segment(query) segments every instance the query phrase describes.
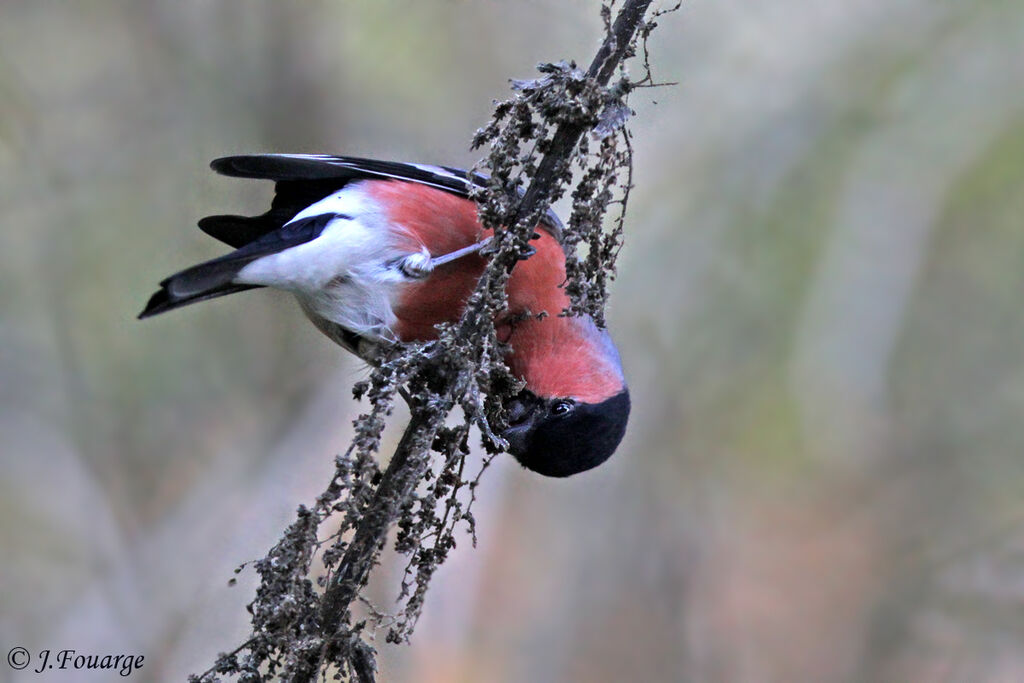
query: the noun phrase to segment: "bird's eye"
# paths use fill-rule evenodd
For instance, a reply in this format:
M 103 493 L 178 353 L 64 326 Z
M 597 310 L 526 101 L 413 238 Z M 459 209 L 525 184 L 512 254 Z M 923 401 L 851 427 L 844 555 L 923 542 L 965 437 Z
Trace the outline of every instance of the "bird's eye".
M 559 416 L 566 415 L 573 411 L 574 407 L 575 407 L 573 402 L 569 400 L 559 400 L 552 405 L 550 411 L 552 415 Z

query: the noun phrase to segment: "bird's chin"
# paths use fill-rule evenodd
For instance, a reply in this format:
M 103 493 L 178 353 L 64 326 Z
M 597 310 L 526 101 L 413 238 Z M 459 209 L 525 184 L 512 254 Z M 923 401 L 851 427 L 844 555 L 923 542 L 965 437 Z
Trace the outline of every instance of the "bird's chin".
M 518 459 L 520 456 L 528 451 L 530 436 L 530 425 L 517 425 L 508 428 L 501 433 L 501 437 L 508 442 L 508 452 Z

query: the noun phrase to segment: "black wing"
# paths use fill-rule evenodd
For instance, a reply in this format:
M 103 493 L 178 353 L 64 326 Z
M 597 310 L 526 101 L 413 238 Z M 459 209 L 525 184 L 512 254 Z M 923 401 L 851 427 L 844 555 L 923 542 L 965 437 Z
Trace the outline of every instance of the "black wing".
M 300 211 L 336 191 L 352 180 L 371 178 L 387 178 L 419 183 L 464 197 L 468 197 L 471 187 L 486 185 L 487 177 L 451 167 L 381 161 L 354 157 L 323 155 L 264 154 L 224 157 L 211 162 L 211 168 L 222 175 L 244 178 L 268 179 L 276 181 L 275 194 L 271 209 L 261 216 L 249 217 L 227 215 L 206 217 L 198 225 L 206 233 L 234 247 L 241 247 L 280 227 Z M 543 225 L 560 241 L 562 224 L 553 211 L 549 211 Z

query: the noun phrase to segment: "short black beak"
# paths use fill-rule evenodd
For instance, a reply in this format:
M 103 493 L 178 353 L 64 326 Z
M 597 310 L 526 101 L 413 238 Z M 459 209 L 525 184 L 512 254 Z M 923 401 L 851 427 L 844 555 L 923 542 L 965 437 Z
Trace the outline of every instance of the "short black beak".
M 511 401 L 507 407 L 508 419 L 509 427 L 518 425 L 524 422 L 530 417 L 531 407 L 525 402 L 518 398 Z
M 514 454 L 526 452 L 528 444 L 528 438 L 533 426 L 536 411 L 535 407 L 517 398 L 510 401 L 507 407 L 507 415 L 508 427 L 500 434 L 509 444 L 509 452 Z

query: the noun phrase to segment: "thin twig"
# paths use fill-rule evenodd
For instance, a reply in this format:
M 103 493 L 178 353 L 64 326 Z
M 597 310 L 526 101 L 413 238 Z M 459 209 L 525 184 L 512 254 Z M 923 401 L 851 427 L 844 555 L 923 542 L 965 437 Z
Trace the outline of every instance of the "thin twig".
M 320 611 L 320 629 L 325 639 L 321 657 L 321 663 L 334 642 L 332 636 L 336 633 L 350 605 L 366 582 L 378 552 L 384 544 L 388 531 L 398 515 L 401 501 L 407 500 L 419 481 L 423 471 L 430 463 L 426 458 L 415 459 L 409 456 L 421 450 L 424 440 L 429 447 L 437 427 L 432 428 L 430 415 L 411 404 L 412 414 L 394 454 L 381 480 L 373 499 L 354 536 L 332 577 L 331 582 L 323 596 Z M 317 666 L 307 680 L 314 680 L 319 670 Z
M 516 214 L 516 222 L 532 214 L 548 194 L 562 168 L 567 164 L 576 145 L 586 128 L 582 123 L 568 122 L 559 127 L 553 136 L 549 150 L 542 160 L 535 175 L 520 204 Z M 610 33 L 606 38 L 588 69 L 587 75 L 602 86 L 606 86 L 623 57 L 639 24 L 652 0 L 628 0 L 618 15 Z

